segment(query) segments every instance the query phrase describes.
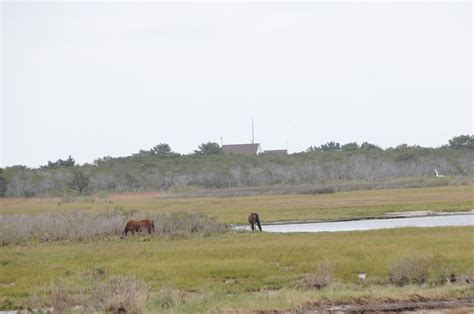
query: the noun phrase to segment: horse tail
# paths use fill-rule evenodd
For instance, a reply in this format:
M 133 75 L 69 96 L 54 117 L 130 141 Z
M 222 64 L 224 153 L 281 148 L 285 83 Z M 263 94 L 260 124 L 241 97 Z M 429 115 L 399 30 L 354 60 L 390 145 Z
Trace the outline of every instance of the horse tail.
M 262 230 L 262 228 L 260 223 L 259 216 L 260 215 L 256 214 L 256 220 L 255 218 L 258 227 L 261 232 Z

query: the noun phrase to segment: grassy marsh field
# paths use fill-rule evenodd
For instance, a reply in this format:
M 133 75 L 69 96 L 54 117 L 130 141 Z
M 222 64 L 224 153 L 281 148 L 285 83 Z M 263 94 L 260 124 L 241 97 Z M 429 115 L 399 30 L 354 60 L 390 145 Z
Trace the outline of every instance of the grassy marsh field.
M 159 293 L 165 288 L 183 295 L 174 305 L 174 309 L 222 310 L 241 307 L 247 309 L 290 308 L 313 296 L 328 300 L 345 298 L 387 296 L 402 298 L 409 295 L 407 291 L 444 297 L 474 297 L 474 289 L 470 286 L 455 285 L 414 287 L 405 290 L 393 285 L 387 285 L 391 263 L 402 257 L 415 253 L 431 259 L 440 265 L 428 274 L 434 283 L 443 271 L 470 276 L 474 269 L 474 256 L 473 227 L 454 228 L 403 229 L 362 232 L 302 234 L 231 233 L 206 237 L 200 236 L 177 238 L 150 236 L 137 236 L 123 240 L 113 237 L 97 241 L 36 243 L 3 247 L 0 259 L 0 303 L 2 307 L 25 304 L 33 294 L 47 298 L 53 286 L 63 280 L 72 295 L 79 295 L 84 286 L 88 274 L 98 272 L 103 275 L 118 275 L 138 279 L 146 284 L 150 290 L 149 306 L 153 308 L 163 303 Z M 334 264 L 332 288 L 318 290 L 305 288 L 301 282 L 305 275 L 314 272 L 317 262 L 328 261 Z M 357 273 L 366 271 L 368 285 L 358 285 Z M 267 302 L 257 301 L 273 291 Z
M 312 302 L 380 302 L 410 299 L 415 295 L 440 299 L 474 298 L 474 227 L 444 227 L 440 228 L 410 228 L 373 231 L 305 234 L 278 234 L 241 232 L 237 231 L 143 235 L 121 239 L 115 231 L 95 238 L 78 240 L 29 240 L 2 246 L 0 253 L 0 309 L 13 309 L 19 306 L 66 308 L 65 313 L 73 305 L 95 304 L 94 310 L 111 308 L 90 296 L 117 294 L 114 289 L 119 289 L 123 299 L 137 300 L 135 312 L 215 312 L 245 310 L 295 309 Z M 249 211 L 256 211 L 261 214 L 263 222 L 306 219 L 329 220 L 381 216 L 388 212 L 420 210 L 447 211 L 464 211 L 473 209 L 473 186 L 357 191 L 318 195 L 271 195 L 240 197 L 214 197 L 161 199 L 157 193 L 135 193 L 69 198 L 0 198 L 0 215 L 4 217 L 19 214 L 29 217 L 79 212 L 99 215 L 125 212 L 129 215 L 160 215 L 182 211 L 208 215 L 223 223 L 245 223 Z M 471 285 L 462 280 L 446 285 L 446 277 L 451 274 L 471 280 Z M 315 282 L 328 275 L 327 287 L 318 289 L 308 283 Z M 331 270 L 323 275 L 317 265 L 328 262 Z M 397 271 L 414 277 L 405 282 L 396 276 Z M 368 279 L 360 283 L 357 275 L 363 271 Z
M 236 197 L 209 197 L 161 199 L 158 192 L 132 193 L 82 197 L 48 198 L 8 198 L 0 199 L 0 215 L 49 213 L 81 210 L 95 212 L 128 212 L 132 211 L 145 212 L 169 212 L 186 210 L 205 214 L 223 223 L 238 224 L 247 224 L 246 218 L 250 212 L 255 211 L 261 215 L 263 222 L 298 220 L 328 220 L 347 219 L 380 216 L 390 212 L 425 210 L 442 211 L 467 211 L 474 208 L 474 185 L 464 186 L 401 189 L 376 190 L 341 192 L 332 194 L 302 195 L 293 194 L 285 195 L 271 195 Z

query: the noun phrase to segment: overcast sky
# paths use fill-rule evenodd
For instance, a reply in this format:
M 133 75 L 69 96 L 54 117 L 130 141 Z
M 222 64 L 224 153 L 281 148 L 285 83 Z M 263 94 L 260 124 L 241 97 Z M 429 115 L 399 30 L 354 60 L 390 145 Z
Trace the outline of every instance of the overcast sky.
M 125 156 L 165 141 L 178 153 L 190 153 L 202 142 L 246 143 L 251 140 L 251 118 L 255 123 L 255 139 L 264 149 L 288 149 L 295 152 L 333 140 L 341 143 L 366 141 L 386 147 L 404 143 L 438 147 L 454 136 L 472 133 L 473 109 L 472 82 L 472 2 L 416 3 L 234 3 L 178 4 L 156 3 L 17 3 L 5 1 L 1 4 L 1 107 L 2 111 L 1 166 L 18 165 L 38 166 L 71 155 L 81 164 L 105 156 Z

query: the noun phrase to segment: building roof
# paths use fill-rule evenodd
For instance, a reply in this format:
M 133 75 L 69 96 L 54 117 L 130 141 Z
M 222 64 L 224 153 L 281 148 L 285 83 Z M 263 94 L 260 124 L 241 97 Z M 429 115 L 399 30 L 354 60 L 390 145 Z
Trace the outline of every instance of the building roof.
M 286 149 L 282 149 L 280 150 L 266 150 L 262 153 L 267 154 L 280 154 L 284 155 L 288 154 L 288 151 Z
M 228 153 L 247 154 L 256 154 L 260 152 L 261 152 L 260 145 L 259 143 L 255 143 L 251 144 L 236 144 L 222 145 L 222 147 L 223 151 Z

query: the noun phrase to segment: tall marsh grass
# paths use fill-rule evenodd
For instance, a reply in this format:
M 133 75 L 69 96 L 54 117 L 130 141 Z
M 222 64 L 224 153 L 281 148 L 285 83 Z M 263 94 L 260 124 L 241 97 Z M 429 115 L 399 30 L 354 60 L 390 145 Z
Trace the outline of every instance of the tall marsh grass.
M 333 261 L 325 260 L 327 261 L 320 262 L 313 273 L 306 274 L 303 280 L 304 285 L 306 288 L 319 289 L 323 288 L 329 285 L 333 281 L 334 265 Z
M 401 256 L 393 260 L 388 267 L 389 275 L 389 281 L 394 284 L 401 286 L 409 284 L 416 284 L 420 285 L 424 284 L 435 285 L 443 284 L 449 281 L 449 276 L 456 273 L 456 268 L 453 264 L 448 262 L 445 257 L 438 254 L 425 254 L 414 252 L 413 253 Z
M 149 292 L 148 287 L 146 286 L 139 280 L 122 276 L 115 276 L 105 280 L 96 282 L 93 287 L 89 302 L 85 302 L 87 306 L 93 305 L 94 309 L 99 311 L 103 311 L 107 313 L 143 313 L 145 306 L 146 306 Z
M 52 283 L 52 287 L 48 292 L 45 298 L 34 295 L 25 300 L 24 307 L 28 309 L 32 312 L 45 313 L 134 313 L 144 313 L 149 297 L 149 288 L 140 280 L 123 276 L 88 276 L 85 273 L 85 280 L 80 290 L 72 285 L 67 284 L 63 278 L 58 282 Z
M 92 239 L 115 235 L 122 235 L 126 222 L 131 219 L 137 220 L 146 218 L 155 220 L 155 233 L 165 235 L 185 235 L 195 233 L 199 233 L 208 234 L 227 230 L 226 226 L 219 223 L 214 219 L 202 214 L 188 212 L 184 212 L 165 213 L 145 215 L 140 213 L 133 216 L 123 213 L 95 214 L 84 212 L 69 212 L 61 214 L 56 214 L 48 213 L 36 215 L 22 215 L 0 216 L 0 242 L 4 245 L 23 242 L 31 240 L 44 241 L 69 240 L 83 240 Z
M 88 213 L 78 213 L 71 212 L 62 214 L 54 214 L 48 213 L 36 215 L 24 215 L 0 216 L 0 240 L 4 245 L 32 240 L 44 241 L 67 240 L 83 240 L 115 234 L 119 234 L 123 231 L 123 227 L 126 220 L 126 216 L 116 215 L 96 215 Z
M 365 181 L 363 180 L 349 181 L 340 180 L 328 183 L 310 184 L 280 185 L 245 187 L 219 188 L 181 188 L 183 189 L 176 188 L 160 193 L 159 198 L 162 199 L 185 198 L 204 197 L 237 197 L 248 196 L 271 195 L 304 194 L 329 194 L 338 192 L 342 192 L 366 190 L 393 189 L 414 188 L 421 188 L 451 186 L 469 185 L 473 183 L 469 178 L 457 177 L 436 178 L 424 177 L 410 177 L 408 178 L 401 178 L 381 180 L 373 180 Z

